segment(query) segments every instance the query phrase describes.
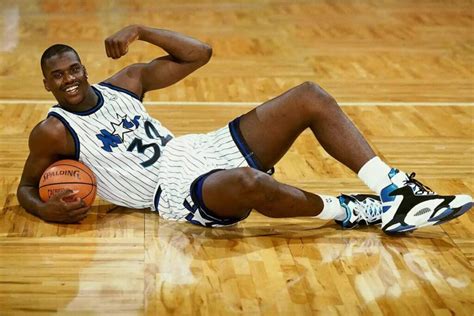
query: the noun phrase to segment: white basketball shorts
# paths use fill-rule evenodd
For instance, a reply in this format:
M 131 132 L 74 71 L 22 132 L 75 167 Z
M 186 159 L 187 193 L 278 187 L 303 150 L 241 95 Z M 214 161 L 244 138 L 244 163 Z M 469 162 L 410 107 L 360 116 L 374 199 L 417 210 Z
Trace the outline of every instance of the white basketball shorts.
M 242 136 L 239 127 L 240 118 L 237 118 L 221 129 L 205 134 L 191 134 L 178 137 L 170 141 L 164 149 L 160 158 L 159 183 L 154 196 L 153 210 L 158 212 L 161 217 L 168 220 L 187 221 L 191 223 L 208 227 L 220 227 L 234 224 L 248 216 L 241 218 L 220 218 L 214 215 L 204 204 L 202 196 L 202 184 L 207 176 L 219 170 L 243 167 L 249 167 L 268 172 L 273 174 L 273 167 L 270 171 L 262 170 L 259 162 L 250 150 Z

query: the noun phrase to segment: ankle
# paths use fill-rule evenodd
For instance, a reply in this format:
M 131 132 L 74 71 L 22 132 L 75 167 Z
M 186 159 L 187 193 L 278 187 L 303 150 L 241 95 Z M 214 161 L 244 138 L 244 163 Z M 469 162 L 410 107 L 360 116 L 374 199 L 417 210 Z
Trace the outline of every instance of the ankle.
M 361 168 L 358 173 L 359 178 L 373 191 L 380 195 L 381 191 L 387 186 L 391 183 L 390 179 L 388 175 L 391 170 L 392 169 L 377 156 L 375 156 L 367 162 Z
M 347 217 L 346 211 L 345 210 L 341 205 L 338 198 L 333 196 L 319 195 L 323 203 L 323 207 L 320 213 L 316 216 L 315 217 L 319 219 L 330 220 L 330 219 L 343 220 Z

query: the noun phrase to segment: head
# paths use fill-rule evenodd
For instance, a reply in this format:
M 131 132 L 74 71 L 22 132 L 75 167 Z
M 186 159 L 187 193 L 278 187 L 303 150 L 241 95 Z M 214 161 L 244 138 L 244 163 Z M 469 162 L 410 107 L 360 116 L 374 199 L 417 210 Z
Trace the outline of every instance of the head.
M 87 80 L 87 72 L 85 68 L 82 64 L 79 56 L 75 50 L 69 46 L 61 44 L 57 44 L 46 49 L 41 58 L 41 67 L 44 78 L 43 81 L 45 89 L 53 94 L 60 105 L 77 105 L 83 101 L 89 91 L 89 84 Z

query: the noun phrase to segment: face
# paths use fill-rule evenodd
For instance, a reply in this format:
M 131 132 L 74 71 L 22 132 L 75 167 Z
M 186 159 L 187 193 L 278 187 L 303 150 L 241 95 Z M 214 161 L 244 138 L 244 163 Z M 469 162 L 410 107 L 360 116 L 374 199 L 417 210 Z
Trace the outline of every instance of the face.
M 46 90 L 52 92 L 59 104 L 63 106 L 73 106 L 79 104 L 84 101 L 89 90 L 89 84 L 87 80 L 87 73 L 85 68 L 81 63 L 77 56 L 72 52 L 68 51 L 54 56 L 46 60 L 44 70 L 45 78 L 43 79 L 44 85 Z

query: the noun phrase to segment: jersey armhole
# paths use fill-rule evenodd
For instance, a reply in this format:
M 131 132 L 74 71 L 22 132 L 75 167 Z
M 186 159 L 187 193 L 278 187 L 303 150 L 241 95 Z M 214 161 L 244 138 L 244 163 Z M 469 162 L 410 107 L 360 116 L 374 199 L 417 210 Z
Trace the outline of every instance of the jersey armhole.
M 121 87 L 119 87 L 110 83 L 104 82 L 100 82 L 99 85 L 104 86 L 117 91 L 125 93 L 141 102 L 143 101 L 144 94 L 141 96 L 139 96 L 133 92 L 131 92 L 131 91 Z
M 74 156 L 75 160 L 79 160 L 80 150 L 80 142 L 78 137 L 77 134 L 64 117 L 63 117 L 58 113 L 54 112 L 50 112 L 47 116 L 48 118 L 52 116 L 56 118 L 62 122 L 63 124 L 68 130 L 73 138 L 75 147 L 75 152 Z

